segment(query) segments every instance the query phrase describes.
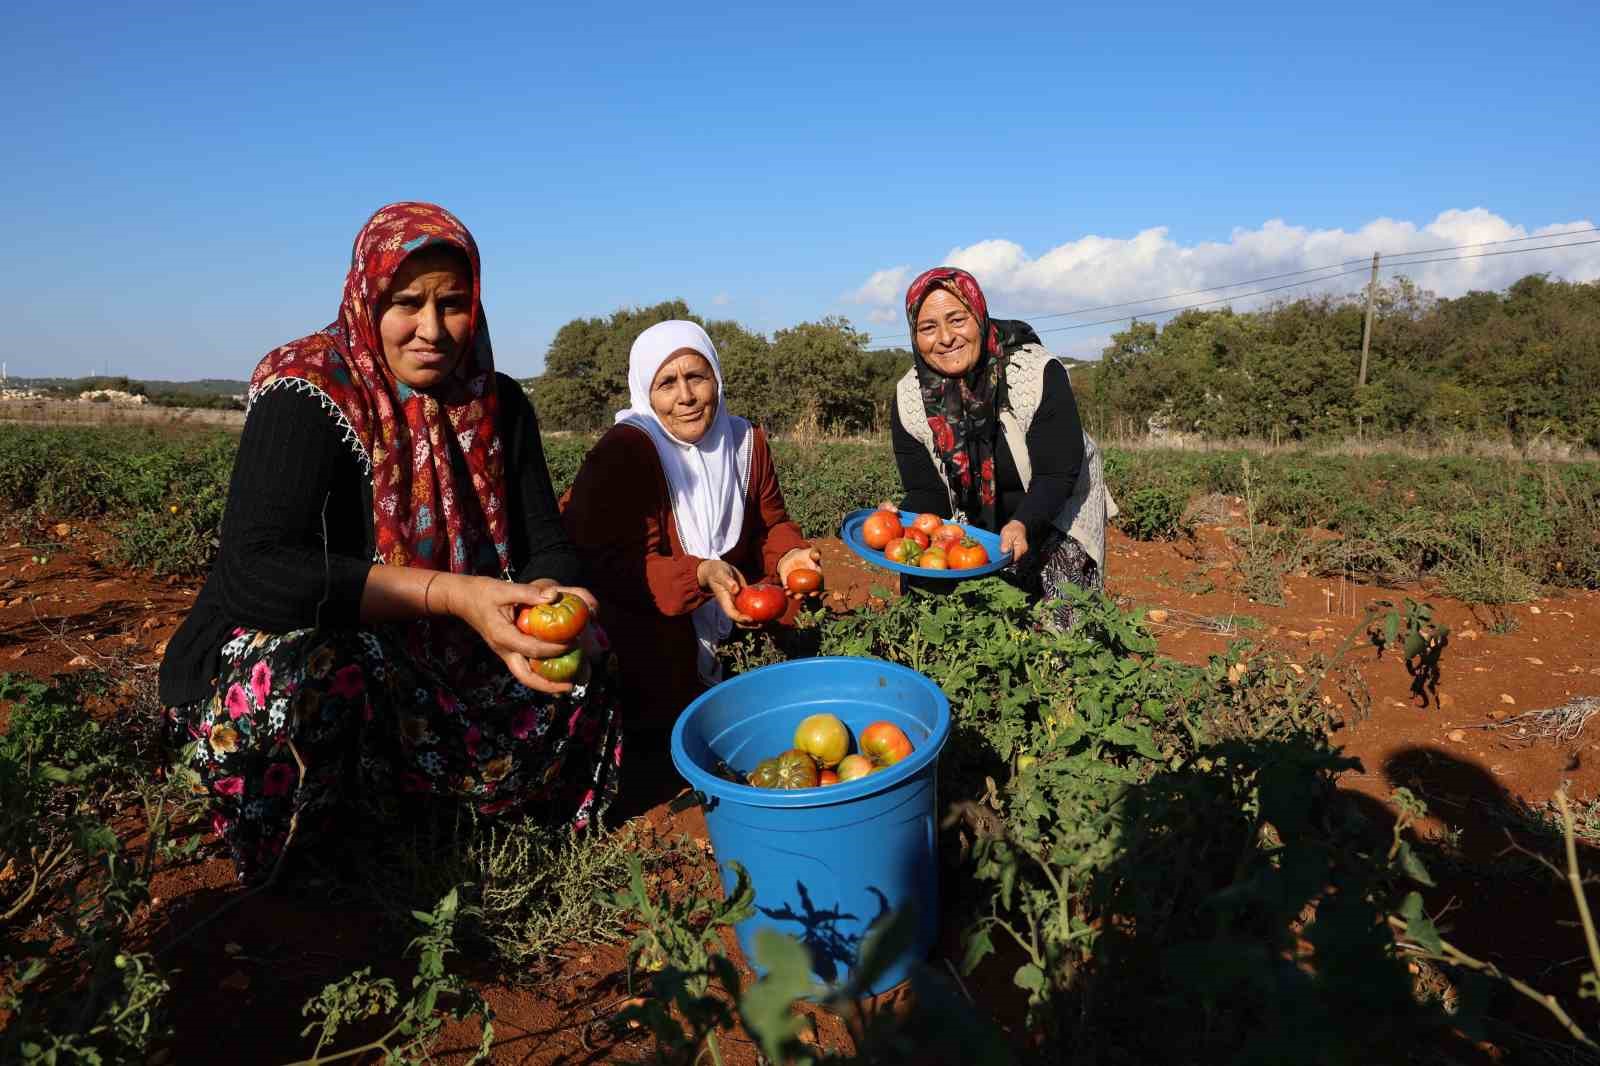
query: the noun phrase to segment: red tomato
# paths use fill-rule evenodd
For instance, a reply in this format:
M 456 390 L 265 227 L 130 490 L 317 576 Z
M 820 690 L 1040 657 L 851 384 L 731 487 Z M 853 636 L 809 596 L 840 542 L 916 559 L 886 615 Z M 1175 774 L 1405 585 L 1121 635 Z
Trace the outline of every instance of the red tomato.
M 832 767 L 837 765 L 849 751 L 849 734 L 843 722 L 831 713 L 820 713 L 808 716 L 801 721 L 795 732 L 793 741 L 794 747 L 809 754 L 823 767 Z
M 781 589 L 774 585 L 758 584 L 746 586 L 735 596 L 734 605 L 739 611 L 757 622 L 767 622 L 777 618 L 783 613 L 786 603 L 786 599 Z
M 568 643 L 577 637 L 589 620 L 589 608 L 584 600 L 572 593 L 564 593 L 558 601 L 552 604 L 537 604 L 524 607 L 515 620 L 519 630 L 525 634 L 552 643 Z
M 903 527 L 897 514 L 887 511 L 879 510 L 866 519 L 862 528 L 862 537 L 867 546 L 882 551 L 891 540 L 902 535 Z
M 912 540 L 917 543 L 919 549 L 925 550 L 929 548 L 931 542 L 928 534 L 917 528 L 913 527 L 905 530 L 904 533 L 905 538 Z
M 966 538 L 960 543 L 946 550 L 950 569 L 967 569 L 982 566 L 989 562 L 988 554 L 981 544 L 970 538 Z
M 940 547 L 932 547 L 922 553 L 917 564 L 920 568 L 933 569 L 949 569 L 946 550 Z
M 853 754 L 845 757 L 837 767 L 837 774 L 839 781 L 843 782 L 857 779 L 865 776 L 873 771 L 873 762 L 863 754 Z
M 882 766 L 893 765 L 911 754 L 913 749 L 904 732 L 892 723 L 882 721 L 873 723 L 860 733 L 860 749 L 876 764 Z
M 800 594 L 806 594 L 817 591 L 822 586 L 822 575 L 820 570 L 809 567 L 800 567 L 791 571 L 786 582 L 786 587 L 788 591 Z
M 939 526 L 931 535 L 932 542 L 936 545 L 940 545 L 947 548 L 951 545 L 959 543 L 966 535 L 965 530 L 960 525 L 947 523 Z
M 835 784 L 839 783 L 840 779 L 838 775 L 834 770 L 826 769 L 819 772 L 819 785 L 823 786 Z
M 933 513 L 920 513 L 913 523 L 913 528 L 919 530 L 930 537 L 945 521 Z
M 892 561 L 908 565 L 915 565 L 922 549 L 912 540 L 906 537 L 895 537 L 884 548 L 884 555 Z

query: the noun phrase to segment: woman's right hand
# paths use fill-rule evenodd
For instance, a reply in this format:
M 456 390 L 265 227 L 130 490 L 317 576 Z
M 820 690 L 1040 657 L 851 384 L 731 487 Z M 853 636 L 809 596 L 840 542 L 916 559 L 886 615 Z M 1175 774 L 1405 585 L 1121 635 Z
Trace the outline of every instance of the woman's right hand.
M 566 654 L 583 641 L 582 635 L 571 644 L 550 643 L 524 634 L 514 624 L 521 607 L 558 601 L 565 592 L 577 595 L 588 603 L 592 619 L 599 609 L 594 597 L 585 589 L 560 585 L 547 579 L 525 584 L 478 576 L 440 574 L 429 598 L 434 612 L 452 615 L 472 627 L 495 654 L 500 657 L 516 680 L 530 689 L 550 694 L 561 694 L 573 691 L 573 683 L 550 681 L 537 673 L 533 662 Z
M 756 620 L 739 611 L 734 604 L 734 599 L 745 586 L 744 578 L 737 569 L 730 564 L 719 559 L 705 559 L 698 565 L 696 576 L 701 588 L 709 590 L 725 614 L 739 626 L 750 627 L 757 625 Z

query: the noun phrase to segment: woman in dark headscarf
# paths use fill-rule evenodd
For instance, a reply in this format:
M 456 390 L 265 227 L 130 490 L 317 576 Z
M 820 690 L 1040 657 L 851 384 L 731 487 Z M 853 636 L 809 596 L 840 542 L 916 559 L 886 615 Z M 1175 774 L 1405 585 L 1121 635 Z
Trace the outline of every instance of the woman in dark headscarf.
M 1002 550 L 1014 553 L 1013 579 L 1037 597 L 1055 599 L 1066 582 L 1094 590 L 1104 586 L 1105 522 L 1117 512 L 1104 487 L 1098 450 L 1082 428 L 1066 367 L 1043 347 L 1034 331 L 1024 322 L 990 319 L 984 294 L 972 275 L 955 267 L 940 267 L 922 273 L 907 290 L 906 311 L 913 342 L 914 364 L 898 384 L 892 418 L 893 447 L 905 495 L 900 506 L 907 511 L 933 513 L 1000 534 Z M 1055 618 L 1063 627 L 1071 625 L 1071 611 L 1063 606 Z
M 401 793 L 460 797 L 487 815 L 514 808 L 584 826 L 610 799 L 621 753 L 614 707 L 600 669 L 559 684 L 536 672 L 536 663 L 584 645 L 594 663 L 604 637 L 588 629 L 570 645 L 526 637 L 513 623 L 519 606 L 553 602 L 568 592 L 594 603 L 576 582 L 580 564 L 561 527 L 533 411 L 517 382 L 496 373 L 482 308 L 479 254 L 472 236 L 454 216 L 434 204 L 398 203 L 377 211 L 357 235 L 338 319 L 325 329 L 268 353 L 254 372 L 215 567 L 162 662 L 160 693 L 181 738 L 196 742 L 191 762 L 214 799 L 212 825 L 230 844 L 242 880 L 269 873 L 292 834 L 297 845 L 330 831 L 337 815 L 384 813 Z

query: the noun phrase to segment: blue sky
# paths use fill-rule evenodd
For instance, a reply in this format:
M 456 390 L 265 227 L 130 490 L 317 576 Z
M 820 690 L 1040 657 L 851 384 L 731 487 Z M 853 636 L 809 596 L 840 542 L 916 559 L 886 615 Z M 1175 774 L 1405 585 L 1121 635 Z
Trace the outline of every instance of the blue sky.
M 1026 315 L 1225 282 L 1358 255 L 1460 244 L 1598 224 L 1593 195 L 1600 168 L 1600 20 L 1582 3 L 1455 4 L 1442 16 L 1417 5 L 969 5 L 570 5 L 41 4 L 10 5 L 0 82 L 9 107 L 0 190 L 14 217 L 0 279 L 15 301 L 0 351 L 13 375 L 111 372 L 151 378 L 244 377 L 266 349 L 323 325 L 335 312 L 351 238 L 373 208 L 398 198 L 432 199 L 456 211 L 476 234 L 485 256 L 485 301 L 501 368 L 531 375 L 564 321 L 681 295 L 698 312 L 768 331 L 835 313 L 896 339 L 893 288 L 906 273 L 953 258 L 978 270 L 997 313 Z M 1480 261 L 1496 271 L 1430 277 L 1439 292 L 1494 285 L 1532 269 L 1600 278 L 1599 247 Z M 1062 349 L 1098 343 L 1094 331 L 1062 335 Z

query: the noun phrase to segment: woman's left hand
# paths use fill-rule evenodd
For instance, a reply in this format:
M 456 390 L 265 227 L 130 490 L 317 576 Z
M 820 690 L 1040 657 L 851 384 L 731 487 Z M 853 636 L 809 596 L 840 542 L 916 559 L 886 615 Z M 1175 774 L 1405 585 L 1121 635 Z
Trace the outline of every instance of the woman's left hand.
M 1020 560 L 1029 550 L 1025 526 L 1020 521 L 1012 520 L 1004 525 L 1000 531 L 1000 548 L 1002 553 L 1011 552 L 1013 560 Z
M 789 551 L 778 561 L 777 570 L 780 585 L 785 589 L 787 595 L 793 599 L 802 599 L 806 594 L 789 591 L 788 586 L 789 575 L 798 569 L 812 569 L 820 572 L 820 552 L 814 548 L 797 548 Z

